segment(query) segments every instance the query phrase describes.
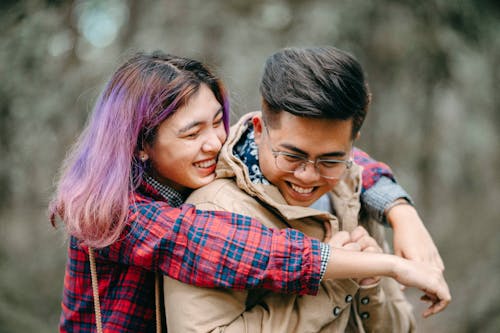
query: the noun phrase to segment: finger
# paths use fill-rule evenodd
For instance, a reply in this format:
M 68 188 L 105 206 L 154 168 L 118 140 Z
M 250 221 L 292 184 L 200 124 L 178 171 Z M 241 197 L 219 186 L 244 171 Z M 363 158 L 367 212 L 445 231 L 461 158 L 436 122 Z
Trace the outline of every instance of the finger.
M 422 315 L 425 319 L 426 318 L 436 313 L 435 305 L 439 302 L 435 296 L 433 295 L 425 294 L 419 298 L 423 301 L 431 304 L 429 306 L 423 313 Z
M 429 307 L 429 308 L 424 311 L 423 316 L 425 318 L 438 313 L 444 310 L 447 306 L 449 302 L 450 301 L 440 300 L 439 301 L 432 303 Z
M 351 242 L 346 244 L 345 244 L 342 248 L 346 250 L 360 252 L 361 250 L 361 249 L 360 245 L 356 242 Z
M 438 301 L 438 298 L 434 295 L 424 294 L 424 295 L 420 297 L 420 300 L 427 302 L 431 302 L 434 303 Z
M 383 252 L 381 248 L 378 246 L 369 246 L 363 249 L 362 247 L 361 251 L 366 252 L 377 253 L 381 253 Z
M 427 301 L 432 303 L 429 308 L 424 311 L 423 316 L 425 318 L 442 311 L 446 308 L 451 301 L 451 295 L 447 287 L 446 287 L 444 291 L 439 295 L 432 294 L 428 293 L 421 297 L 422 300 Z
M 444 263 L 442 259 L 438 253 L 435 253 L 433 263 L 434 261 L 435 266 L 441 270 L 441 272 L 444 272 L 445 268 Z
M 378 244 L 371 236 L 367 235 L 364 236 L 357 240 L 357 243 L 360 244 L 361 250 L 363 251 L 368 248 L 379 248 Z
M 369 235 L 365 228 L 364 228 L 361 226 L 357 226 L 351 233 L 351 239 L 352 241 L 356 241 L 363 237 L 367 235 Z
M 341 231 L 334 234 L 329 242 L 330 245 L 334 247 L 340 248 L 344 246 L 346 244 L 350 242 L 350 236 L 348 232 L 344 231 Z
M 374 285 L 380 281 L 380 277 L 369 277 L 371 278 L 366 278 L 361 280 L 359 283 L 359 285 L 364 286 Z

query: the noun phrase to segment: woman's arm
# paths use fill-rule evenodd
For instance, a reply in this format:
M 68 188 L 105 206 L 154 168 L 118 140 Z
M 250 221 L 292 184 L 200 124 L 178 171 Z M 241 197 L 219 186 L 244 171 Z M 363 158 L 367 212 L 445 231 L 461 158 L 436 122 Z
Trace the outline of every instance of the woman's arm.
M 220 287 L 238 289 L 262 288 L 287 293 L 316 294 L 319 286 L 321 261 L 320 242 L 306 236 L 302 233 L 294 229 L 276 230 L 267 228 L 257 221 L 245 216 L 223 212 L 211 212 L 196 210 L 192 205 L 184 205 L 179 208 L 172 208 L 162 201 L 145 204 L 136 204 L 130 214 L 130 222 L 121 239 L 109 247 L 96 251 L 96 256 L 102 256 L 109 260 L 161 273 L 186 283 L 202 287 Z

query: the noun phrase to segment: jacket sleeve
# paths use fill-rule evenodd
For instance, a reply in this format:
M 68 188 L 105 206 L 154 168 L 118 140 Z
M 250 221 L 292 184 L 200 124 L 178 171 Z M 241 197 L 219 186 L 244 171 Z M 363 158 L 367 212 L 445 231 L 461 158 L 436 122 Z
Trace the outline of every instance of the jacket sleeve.
M 317 332 L 337 319 L 341 312 L 350 307 L 351 303 L 344 295 L 354 295 L 358 288 L 357 284 L 351 280 L 331 281 L 336 286 L 320 290 L 317 296 L 301 296 L 272 293 L 255 300 L 255 304 L 251 304 L 252 300 L 247 291 L 222 290 L 199 288 L 181 283 L 165 276 L 164 283 L 164 291 L 166 320 L 169 332 L 184 332 L 249 333 L 253 332 L 266 333 Z
M 129 215 L 130 222 L 121 239 L 109 247 L 100 250 L 97 255 L 105 257 L 109 260 L 163 274 L 186 283 L 202 287 L 221 287 L 238 289 L 261 288 L 287 293 L 316 294 L 319 286 L 321 261 L 320 242 L 292 229 L 278 230 L 267 228 L 257 221 L 245 216 L 223 212 L 210 212 L 197 210 L 191 205 L 184 205 L 179 208 L 172 208 L 162 201 L 144 204 L 136 204 Z
M 389 332 L 399 332 L 403 333 L 416 331 L 416 324 L 412 307 L 406 299 L 397 282 L 393 279 L 384 277 L 376 286 L 365 288 L 360 288 L 356 301 L 357 310 L 360 316 L 362 324 L 366 332 L 378 332 L 382 333 Z

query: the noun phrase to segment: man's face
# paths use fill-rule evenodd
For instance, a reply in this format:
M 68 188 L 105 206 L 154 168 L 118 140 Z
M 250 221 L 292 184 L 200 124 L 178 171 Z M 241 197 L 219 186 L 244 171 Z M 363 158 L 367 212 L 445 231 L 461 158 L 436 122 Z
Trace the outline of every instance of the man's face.
M 353 142 L 351 134 L 352 126 L 352 120 L 335 120 L 298 117 L 286 112 L 281 113 L 274 129 L 264 124 L 261 116 L 256 116 L 253 120 L 255 131 L 255 140 L 259 147 L 259 162 L 262 173 L 270 182 L 278 188 L 289 205 L 304 206 L 309 206 L 317 200 L 324 194 L 333 189 L 340 179 L 329 179 L 321 176 L 318 170 L 312 162 L 297 168 L 294 172 L 286 171 L 276 165 L 276 152 L 297 155 L 312 160 L 320 159 L 333 160 L 349 160 Z

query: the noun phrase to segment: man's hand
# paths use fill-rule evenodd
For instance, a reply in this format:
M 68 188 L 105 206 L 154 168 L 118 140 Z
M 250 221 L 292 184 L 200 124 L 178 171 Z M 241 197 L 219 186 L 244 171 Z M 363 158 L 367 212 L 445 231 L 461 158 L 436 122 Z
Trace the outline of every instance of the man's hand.
M 338 248 L 351 251 L 361 251 L 361 247 L 360 246 L 357 242 L 353 242 L 351 239 L 351 235 L 346 231 L 339 231 L 332 236 L 329 242 L 330 246 L 334 248 Z

